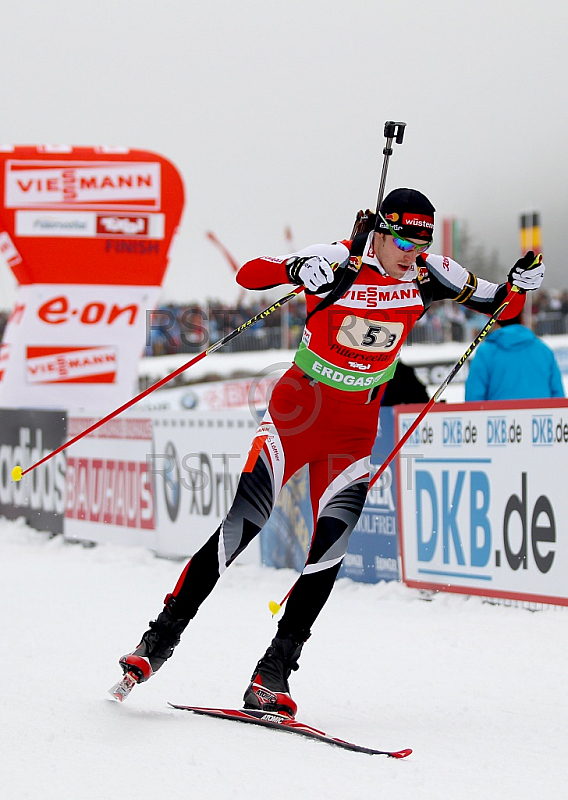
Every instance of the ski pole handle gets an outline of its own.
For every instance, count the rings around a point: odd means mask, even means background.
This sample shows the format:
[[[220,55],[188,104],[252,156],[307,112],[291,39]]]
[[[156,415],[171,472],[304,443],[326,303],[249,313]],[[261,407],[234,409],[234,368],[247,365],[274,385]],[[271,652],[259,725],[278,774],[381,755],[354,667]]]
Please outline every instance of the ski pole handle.
[[[416,418],[382,464],[369,483],[369,489],[373,486],[405,444],[429,411],[437,401],[443,392],[456,375],[466,361],[489,332],[502,313],[512,301],[516,293],[524,291],[518,287],[513,286],[502,303],[497,309],[458,361]]]

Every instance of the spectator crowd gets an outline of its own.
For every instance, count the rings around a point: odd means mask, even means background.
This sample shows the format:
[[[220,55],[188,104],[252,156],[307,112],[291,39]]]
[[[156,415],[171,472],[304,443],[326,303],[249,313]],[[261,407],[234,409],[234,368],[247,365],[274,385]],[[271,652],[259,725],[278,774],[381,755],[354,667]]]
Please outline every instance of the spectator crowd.
[[[146,355],[157,355],[199,352],[240,326],[269,306],[271,302],[265,301],[239,305],[235,307],[214,301],[204,305],[195,304],[184,306],[169,304],[148,313],[147,328]],[[305,316],[304,298],[299,295],[277,311],[260,320],[225,346],[228,353],[269,349],[296,349],[302,333]],[[436,304],[416,325],[408,340],[410,344],[437,344],[451,341],[466,342],[472,341],[486,322],[487,317],[448,301]],[[568,333],[568,291],[542,290],[535,293],[532,304],[532,328],[537,335]]]
[[[190,353],[198,353],[243,324],[270,305],[270,301],[265,298],[255,302],[233,306],[217,301],[201,304],[165,304],[156,309],[147,311],[145,355],[152,356]],[[241,352],[271,349],[296,349],[302,333],[305,316],[305,304],[302,295],[290,301],[279,310],[256,322],[225,346],[225,352]],[[486,317],[449,301],[436,304],[416,325],[408,340],[410,344],[437,344],[450,341],[470,342],[485,324]],[[529,325],[537,336],[568,333],[568,290],[552,290],[535,291],[532,301],[532,323],[528,320]],[[0,342],[9,317],[9,311],[0,311]]]

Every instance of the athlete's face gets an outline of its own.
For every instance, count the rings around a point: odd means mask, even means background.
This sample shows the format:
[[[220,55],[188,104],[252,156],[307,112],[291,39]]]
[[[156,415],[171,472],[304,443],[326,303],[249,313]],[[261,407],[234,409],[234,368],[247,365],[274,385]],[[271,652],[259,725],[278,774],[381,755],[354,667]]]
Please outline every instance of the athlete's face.
[[[415,264],[417,255],[416,251],[405,252],[396,247],[393,240],[393,236],[375,232],[374,239],[374,251],[382,267],[389,276],[398,279],[402,279],[410,268]],[[414,242],[418,245],[423,245],[424,243],[410,239],[409,241]]]

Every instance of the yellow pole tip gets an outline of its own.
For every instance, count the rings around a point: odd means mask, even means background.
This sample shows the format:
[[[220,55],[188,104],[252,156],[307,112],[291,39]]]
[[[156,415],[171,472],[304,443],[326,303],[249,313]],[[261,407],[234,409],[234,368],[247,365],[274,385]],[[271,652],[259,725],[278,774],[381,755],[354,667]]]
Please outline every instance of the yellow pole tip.
[[[11,473],[12,479],[13,481],[17,482],[21,480],[23,475],[23,471],[21,466],[14,466]]]
[[[281,607],[281,605],[274,601],[270,601],[268,605],[271,612],[274,617],[280,611]]]

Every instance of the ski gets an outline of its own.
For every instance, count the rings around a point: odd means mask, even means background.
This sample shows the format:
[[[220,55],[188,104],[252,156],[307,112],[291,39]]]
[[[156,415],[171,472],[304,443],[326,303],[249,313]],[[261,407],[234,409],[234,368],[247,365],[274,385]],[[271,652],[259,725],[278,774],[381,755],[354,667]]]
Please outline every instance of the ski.
[[[387,751],[370,748],[337,738],[306,724],[284,715],[248,709],[233,709],[207,708],[169,703],[170,706],[176,709],[189,711],[199,715],[268,727],[285,731],[321,741],[347,750],[374,755],[382,755],[393,758],[401,759],[407,757],[413,752],[410,748],[397,751]]]
[[[124,702],[127,698],[134,687],[139,682],[132,672],[126,672],[121,680],[108,690],[109,694],[115,699],[120,702]]]

